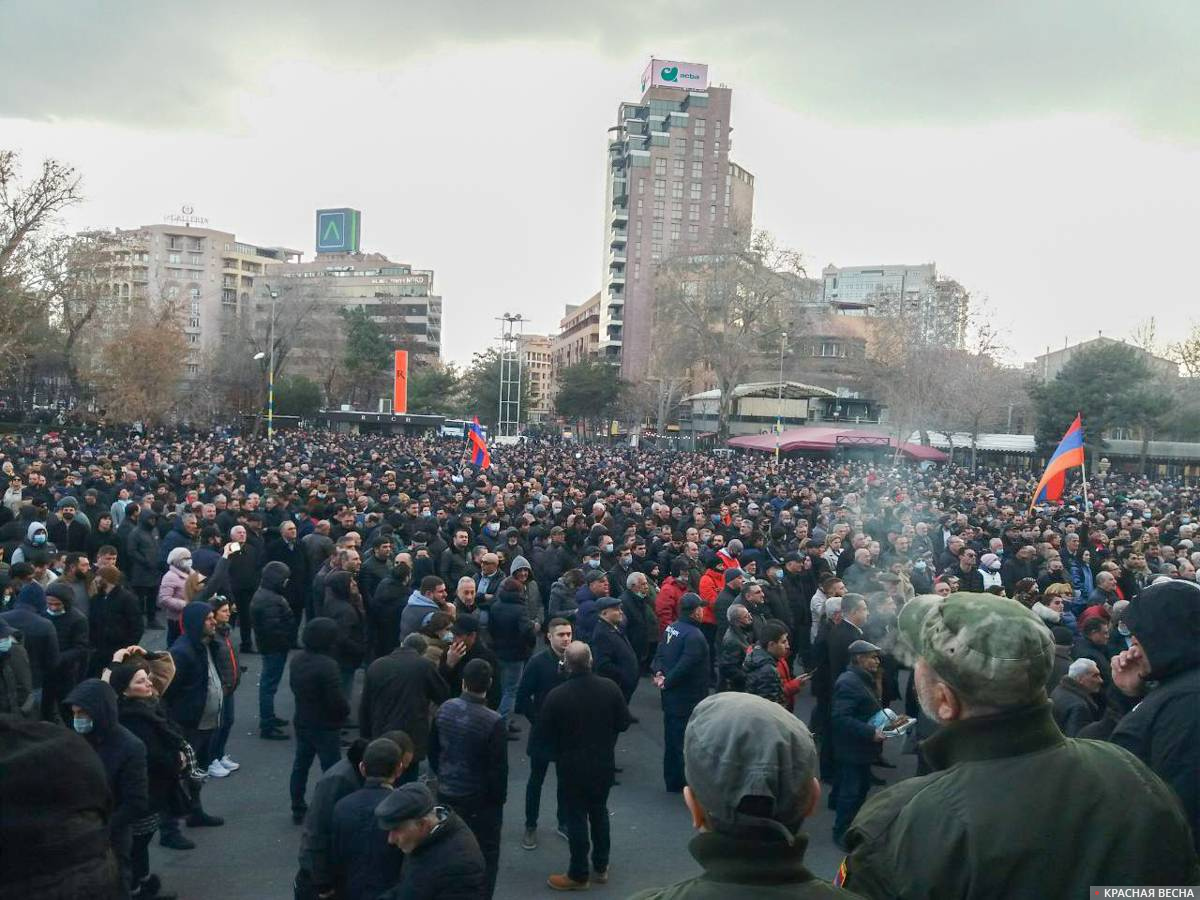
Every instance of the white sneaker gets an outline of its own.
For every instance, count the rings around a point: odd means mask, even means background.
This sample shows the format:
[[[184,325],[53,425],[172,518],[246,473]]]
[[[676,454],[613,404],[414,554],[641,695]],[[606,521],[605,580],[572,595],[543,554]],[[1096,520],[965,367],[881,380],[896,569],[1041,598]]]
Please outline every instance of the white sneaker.
[[[227,755],[224,755],[219,761],[223,768],[224,768],[231,773],[238,770],[240,768],[240,764],[234,761]]]
[[[215,778],[223,778],[229,775],[229,770],[222,765],[220,760],[213,760],[207,770],[208,775]]]

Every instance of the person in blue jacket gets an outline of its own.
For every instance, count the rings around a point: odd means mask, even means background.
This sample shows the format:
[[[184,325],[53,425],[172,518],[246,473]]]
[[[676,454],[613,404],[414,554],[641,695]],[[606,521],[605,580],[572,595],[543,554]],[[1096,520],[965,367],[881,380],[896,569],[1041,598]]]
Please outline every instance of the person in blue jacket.
[[[698,594],[688,592],[680,598],[680,618],[666,628],[652,665],[655,684],[660,687],[664,720],[664,781],[668,792],[681,793],[686,783],[683,752],[686,727],[693,709],[707,696],[711,677],[711,667],[707,640],[698,626],[705,604]]]

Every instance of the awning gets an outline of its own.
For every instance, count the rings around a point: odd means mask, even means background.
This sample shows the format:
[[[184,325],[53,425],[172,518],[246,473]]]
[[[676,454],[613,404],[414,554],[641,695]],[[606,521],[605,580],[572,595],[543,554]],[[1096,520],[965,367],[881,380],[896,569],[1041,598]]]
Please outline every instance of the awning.
[[[803,427],[786,430],[779,434],[769,433],[731,438],[726,444],[732,448],[764,452],[774,452],[777,446],[781,452],[807,451],[812,452],[832,452],[841,447],[868,446],[878,448],[895,448],[896,444],[892,437],[875,432],[858,429],[822,427]],[[921,461],[945,462],[949,456],[938,449],[905,442],[900,448],[900,452],[909,458]]]

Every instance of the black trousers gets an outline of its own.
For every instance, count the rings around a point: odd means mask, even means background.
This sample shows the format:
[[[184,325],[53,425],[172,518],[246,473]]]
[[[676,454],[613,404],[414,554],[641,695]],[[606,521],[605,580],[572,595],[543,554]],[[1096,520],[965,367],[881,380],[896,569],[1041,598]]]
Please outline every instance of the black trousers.
[[[681,792],[686,783],[684,764],[684,738],[687,724],[694,707],[670,711],[664,707],[663,716],[664,740],[663,772],[666,789],[670,792]]]
[[[839,840],[850,826],[855,816],[866,800],[870,787],[870,763],[857,763],[837,762],[835,769],[834,799],[835,819],[833,830],[834,840]]]
[[[525,827],[529,829],[537,828],[539,819],[542,790],[551,760],[531,756],[530,761],[530,774],[526,789],[525,804]],[[557,777],[557,804],[556,819],[559,827],[565,831],[565,820],[563,795],[564,779]]]
[[[602,793],[598,792],[588,796],[573,795],[569,792],[563,797],[566,804],[566,820],[570,854],[568,877],[578,882],[590,881],[588,859],[590,850],[592,870],[607,871],[610,854],[610,824],[607,802],[609,789],[605,788]]]
[[[439,793],[439,801],[453,809],[463,820],[471,830],[477,841],[485,861],[487,878],[487,899],[493,896],[497,878],[500,850],[503,809],[501,805],[490,803],[479,797],[466,797],[458,798]]]

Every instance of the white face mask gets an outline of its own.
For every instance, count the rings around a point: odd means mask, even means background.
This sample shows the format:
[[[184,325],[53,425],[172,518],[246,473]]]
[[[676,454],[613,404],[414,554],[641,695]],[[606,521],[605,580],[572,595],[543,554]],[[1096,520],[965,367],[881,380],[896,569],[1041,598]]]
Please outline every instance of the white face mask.
[[[176,567],[185,572],[190,572],[192,569],[192,560],[189,558],[177,561]]]

